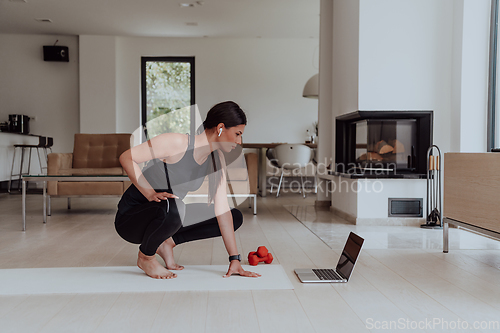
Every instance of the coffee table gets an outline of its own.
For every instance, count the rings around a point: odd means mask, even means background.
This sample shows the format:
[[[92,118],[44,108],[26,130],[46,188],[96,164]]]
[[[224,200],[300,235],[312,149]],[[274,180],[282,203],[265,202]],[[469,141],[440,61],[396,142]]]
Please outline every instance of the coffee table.
[[[46,192],[47,186],[47,181],[57,181],[80,182],[98,182],[102,181],[106,182],[113,181],[130,181],[129,176],[119,175],[83,175],[79,176],[75,175],[22,175],[22,231],[26,230],[26,181],[43,182],[43,223],[46,223],[47,217],[47,196]],[[257,215],[257,201],[256,194],[234,194],[228,193],[227,197],[249,197],[253,199],[253,214]],[[206,197],[206,195],[189,194],[185,197]],[[83,196],[79,195],[67,196],[70,197],[96,197],[96,195]],[[114,197],[114,195],[102,195],[102,197]]]
[[[130,181],[129,177],[124,175],[22,175],[22,230],[25,231],[26,229],[26,181],[43,182],[43,223],[46,223],[47,217],[47,196],[46,191],[47,185],[47,181],[57,181],[80,182],[98,182],[105,181],[103,182],[118,181]]]

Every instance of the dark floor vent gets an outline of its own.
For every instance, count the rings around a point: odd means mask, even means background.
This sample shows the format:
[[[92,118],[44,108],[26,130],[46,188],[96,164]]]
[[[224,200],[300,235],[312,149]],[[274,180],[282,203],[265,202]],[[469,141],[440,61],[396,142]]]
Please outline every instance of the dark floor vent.
[[[388,217],[423,217],[423,198],[389,198],[389,206]]]

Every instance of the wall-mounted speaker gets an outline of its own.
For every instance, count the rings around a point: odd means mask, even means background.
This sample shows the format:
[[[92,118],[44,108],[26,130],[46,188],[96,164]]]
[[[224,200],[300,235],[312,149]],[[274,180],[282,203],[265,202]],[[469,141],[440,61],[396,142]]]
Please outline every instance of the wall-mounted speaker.
[[[46,61],[69,62],[69,51],[68,47],[64,46],[43,46],[43,49],[44,61]]]

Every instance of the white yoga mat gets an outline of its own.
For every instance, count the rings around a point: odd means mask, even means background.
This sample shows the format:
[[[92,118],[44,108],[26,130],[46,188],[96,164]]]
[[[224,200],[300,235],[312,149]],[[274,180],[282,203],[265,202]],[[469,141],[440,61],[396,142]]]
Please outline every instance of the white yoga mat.
[[[182,291],[257,290],[294,289],[284,270],[281,265],[273,264],[265,265],[261,264],[257,266],[243,266],[244,269],[263,274],[258,278],[250,278],[238,276],[232,276],[228,278],[221,278],[227,273],[228,265],[186,265],[183,271],[175,271],[178,278],[163,280],[154,279],[147,276],[136,266],[96,267],[42,268],[0,269],[0,295],[83,293],[145,292]]]

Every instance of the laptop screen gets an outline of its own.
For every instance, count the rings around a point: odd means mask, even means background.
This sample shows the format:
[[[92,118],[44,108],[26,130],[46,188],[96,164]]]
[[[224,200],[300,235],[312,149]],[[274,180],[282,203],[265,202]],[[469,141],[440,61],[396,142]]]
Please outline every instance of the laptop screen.
[[[336,269],[341,275],[347,279],[349,279],[361,249],[364,239],[355,234],[351,232],[346,243],[341,256],[337,265]]]

